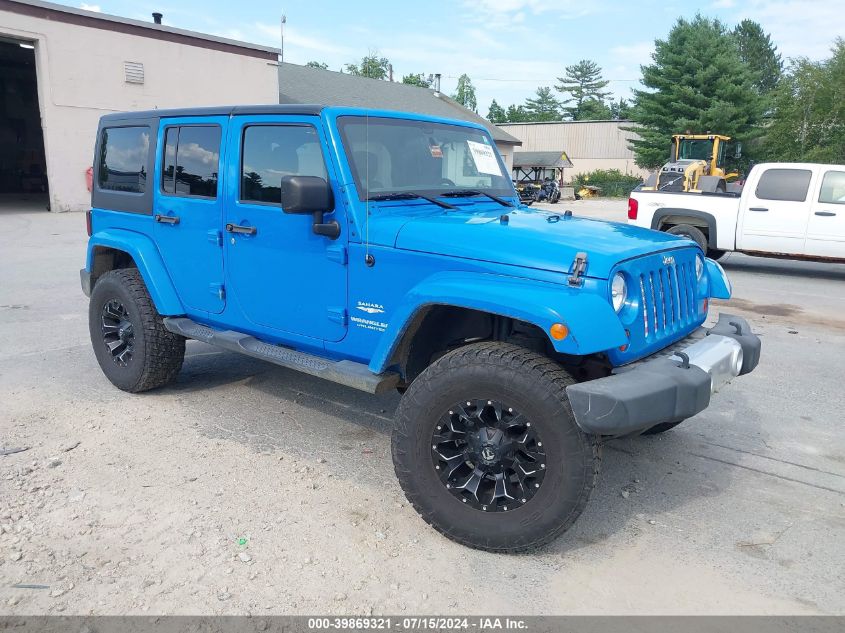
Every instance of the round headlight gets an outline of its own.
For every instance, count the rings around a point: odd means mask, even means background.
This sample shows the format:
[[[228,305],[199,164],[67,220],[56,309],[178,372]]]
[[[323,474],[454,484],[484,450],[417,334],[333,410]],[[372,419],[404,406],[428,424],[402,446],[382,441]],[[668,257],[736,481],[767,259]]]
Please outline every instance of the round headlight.
[[[627,284],[624,275],[618,271],[614,276],[611,287],[612,304],[615,311],[619,312],[622,308],[627,298]]]
[[[704,262],[702,257],[697,255],[695,261],[695,270],[697,279],[701,279],[704,269]]]

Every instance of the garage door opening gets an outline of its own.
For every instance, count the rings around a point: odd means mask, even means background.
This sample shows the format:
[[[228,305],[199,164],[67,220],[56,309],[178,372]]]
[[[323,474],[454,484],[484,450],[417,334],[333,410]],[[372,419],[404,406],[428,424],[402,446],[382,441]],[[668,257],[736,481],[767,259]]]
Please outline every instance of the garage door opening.
[[[47,209],[49,200],[44,145],[38,98],[34,44],[6,39],[0,39],[0,210]]]

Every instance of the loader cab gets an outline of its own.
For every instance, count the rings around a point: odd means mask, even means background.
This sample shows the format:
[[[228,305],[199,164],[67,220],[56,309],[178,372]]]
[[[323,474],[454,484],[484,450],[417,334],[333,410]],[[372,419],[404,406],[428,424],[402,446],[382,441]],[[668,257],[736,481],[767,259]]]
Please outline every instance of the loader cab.
[[[732,169],[741,156],[742,144],[737,142],[733,142],[730,136],[708,134],[706,135],[681,134],[674,135],[670,152],[670,162],[685,161],[703,161],[708,165],[705,175],[721,177],[727,179],[736,178],[739,174],[733,173]]]

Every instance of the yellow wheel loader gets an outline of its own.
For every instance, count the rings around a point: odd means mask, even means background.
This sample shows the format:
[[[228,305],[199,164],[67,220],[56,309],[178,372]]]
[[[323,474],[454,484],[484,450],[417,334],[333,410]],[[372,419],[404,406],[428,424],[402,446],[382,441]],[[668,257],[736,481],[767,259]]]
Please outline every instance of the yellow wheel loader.
[[[677,134],[672,137],[669,160],[658,172],[651,174],[642,189],[654,191],[677,191],[699,193],[727,192],[731,188],[727,182],[738,177],[739,173],[727,171],[726,162],[729,152],[732,158],[737,159],[741,156],[741,143],[730,143],[731,137],[715,134]]]

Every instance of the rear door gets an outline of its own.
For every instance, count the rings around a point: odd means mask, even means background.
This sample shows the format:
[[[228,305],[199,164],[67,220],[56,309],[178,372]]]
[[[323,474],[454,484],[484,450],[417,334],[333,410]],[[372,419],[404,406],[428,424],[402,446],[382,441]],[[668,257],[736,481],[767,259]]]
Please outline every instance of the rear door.
[[[156,161],[156,186],[153,209],[156,241],[174,285],[184,305],[191,311],[219,313],[224,309],[222,234],[222,188],[219,176],[222,162],[221,141],[226,134],[227,117],[192,117],[184,118],[162,119],[159,128],[158,155]]]
[[[814,171],[808,168],[777,168],[766,168],[760,175],[753,190],[747,192],[742,212],[743,216],[738,238],[738,249],[773,253],[802,254],[804,250],[804,245],[811,204],[809,192],[814,184]]]
[[[814,195],[809,218],[806,245],[806,254],[815,256],[845,259],[845,167],[832,167],[821,167],[820,185],[817,195]]]

